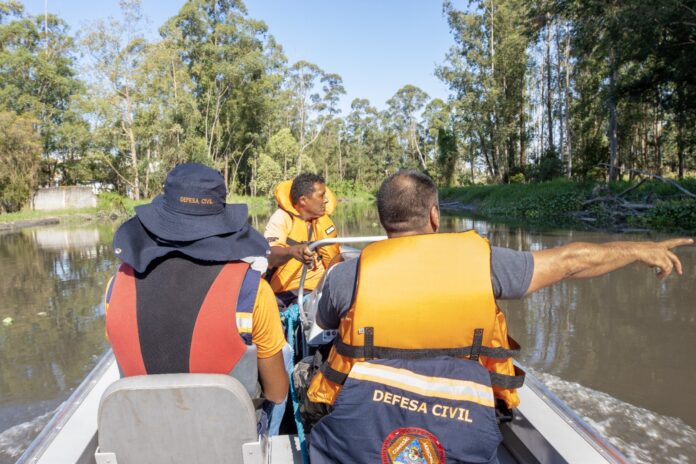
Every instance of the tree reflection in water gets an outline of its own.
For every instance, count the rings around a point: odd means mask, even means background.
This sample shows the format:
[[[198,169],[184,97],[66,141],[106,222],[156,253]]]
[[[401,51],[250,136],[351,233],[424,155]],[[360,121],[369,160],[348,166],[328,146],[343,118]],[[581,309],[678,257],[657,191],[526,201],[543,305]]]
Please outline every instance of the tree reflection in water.
[[[0,267],[3,277],[0,281],[0,316],[14,319],[12,325],[0,329],[0,431],[49,411],[70,394],[70,390],[77,386],[94,364],[96,358],[105,348],[102,296],[104,286],[114,271],[115,264],[111,246],[113,226],[83,229],[48,229],[28,230],[0,236]]]

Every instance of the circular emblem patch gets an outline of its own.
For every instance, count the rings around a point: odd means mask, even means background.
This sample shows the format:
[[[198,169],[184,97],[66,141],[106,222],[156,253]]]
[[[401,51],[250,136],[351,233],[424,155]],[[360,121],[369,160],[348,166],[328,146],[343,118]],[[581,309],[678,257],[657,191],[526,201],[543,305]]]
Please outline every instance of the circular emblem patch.
[[[381,454],[382,458],[382,464],[445,464],[446,458],[444,449],[437,437],[426,430],[419,428],[412,427],[410,428],[400,428],[393,431],[389,434],[383,442]]]

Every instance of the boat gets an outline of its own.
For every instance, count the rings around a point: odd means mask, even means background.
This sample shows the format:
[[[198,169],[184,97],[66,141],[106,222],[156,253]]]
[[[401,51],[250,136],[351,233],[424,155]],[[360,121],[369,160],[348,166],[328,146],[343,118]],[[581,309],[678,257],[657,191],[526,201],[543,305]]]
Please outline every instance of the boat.
[[[270,437],[256,433],[254,407],[247,389],[237,380],[227,375],[211,374],[171,374],[121,378],[113,353],[109,349],[19,459],[18,464],[113,464],[174,462],[191,463],[228,462],[244,464],[298,464],[308,461],[302,445],[303,433]],[[621,464],[630,462],[624,455],[535,378],[527,373],[524,386],[518,390],[521,402],[510,420],[499,423],[503,438],[497,454],[500,464],[519,463]],[[298,300],[298,315],[307,349],[334,339],[336,331],[322,331],[313,321],[322,286],[306,297],[301,291]],[[345,245],[380,240],[386,237],[354,237],[321,240],[310,244],[311,250],[329,243],[341,243],[343,259],[355,259],[360,252]]]

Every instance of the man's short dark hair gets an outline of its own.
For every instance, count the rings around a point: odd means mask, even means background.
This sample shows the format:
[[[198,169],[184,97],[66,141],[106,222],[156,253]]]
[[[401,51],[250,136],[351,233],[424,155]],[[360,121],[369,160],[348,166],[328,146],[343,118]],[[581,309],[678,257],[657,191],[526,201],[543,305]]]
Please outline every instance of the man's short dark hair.
[[[425,228],[430,220],[430,211],[432,206],[437,204],[437,188],[431,178],[425,174],[414,170],[401,170],[387,178],[381,185],[377,195],[377,203],[380,222],[388,233],[395,233],[415,231]]]
[[[302,196],[306,196],[309,197],[314,191],[314,183],[325,183],[324,179],[320,175],[312,173],[302,173],[295,177],[292,183],[290,191],[290,197],[292,204],[297,204]]]

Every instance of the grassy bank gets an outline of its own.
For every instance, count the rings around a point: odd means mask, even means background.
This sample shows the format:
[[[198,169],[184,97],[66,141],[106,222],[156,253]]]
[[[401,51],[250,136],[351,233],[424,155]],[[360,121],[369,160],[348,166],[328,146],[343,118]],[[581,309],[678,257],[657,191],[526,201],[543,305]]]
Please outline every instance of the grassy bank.
[[[579,183],[561,179],[549,182],[533,184],[482,185],[441,189],[441,201],[476,206],[478,213],[493,218],[507,218],[532,222],[571,226],[581,224],[594,228],[621,230],[632,228],[641,228],[672,232],[696,232],[696,201],[673,185],[656,180],[646,181],[641,183],[624,181],[607,184],[589,183]],[[679,182],[680,187],[696,194],[696,178],[690,178]]]
[[[135,206],[149,203],[152,199],[145,199],[136,201],[114,193],[99,194],[96,207],[89,208],[40,211],[26,210],[14,213],[0,214],[0,224],[21,223],[36,221],[48,218],[55,218],[62,222],[76,222],[95,219],[122,220],[135,214]],[[267,197],[257,197],[237,195],[229,195],[226,203],[247,203],[250,215],[254,216],[270,214],[276,207],[274,199]],[[355,202],[372,201],[373,197],[367,191],[349,195],[345,194],[338,195],[341,201]]]

